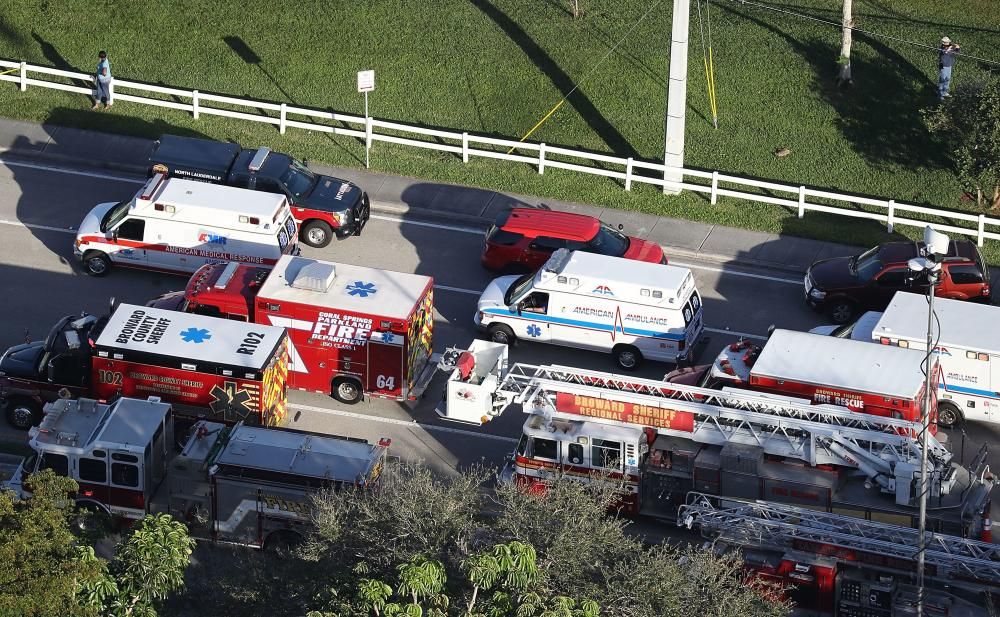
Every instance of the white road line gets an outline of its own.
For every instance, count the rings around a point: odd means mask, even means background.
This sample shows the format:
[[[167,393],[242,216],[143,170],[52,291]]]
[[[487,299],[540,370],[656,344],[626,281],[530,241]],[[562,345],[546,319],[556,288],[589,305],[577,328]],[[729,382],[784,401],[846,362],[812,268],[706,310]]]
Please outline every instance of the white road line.
[[[475,235],[483,235],[484,231],[482,228],[474,228],[454,226],[428,222],[408,220],[396,217],[381,215],[371,214],[369,218],[380,220],[399,223],[433,228],[459,232]]]
[[[737,337],[747,338],[765,341],[767,340],[767,336],[756,335],[743,332],[724,329],[704,327],[703,330],[714,333],[736,336]]]
[[[12,221],[4,219],[0,219],[0,224],[18,227],[65,233],[74,235],[77,233],[75,230],[49,226],[34,224],[26,224],[19,221]]]
[[[139,185],[144,184],[145,180],[98,172],[74,170],[66,168],[19,161],[9,161],[0,156],[0,163],[8,166],[29,168],[38,170],[131,183]],[[474,235],[483,235],[483,228],[464,227],[430,222],[409,220],[397,217],[371,213],[370,218],[385,221],[469,234]],[[802,285],[802,280],[777,277],[731,270],[723,268],[671,261],[671,264],[698,270],[717,272],[743,277],[795,285]],[[26,227],[54,231],[67,231],[60,229],[37,225],[25,225]],[[4,224],[17,224],[7,221],[0,221]],[[453,288],[448,291],[459,291]]]
[[[482,294],[482,290],[474,290],[454,287],[441,285],[434,285],[434,288],[453,292],[466,294],[479,296]]]
[[[791,279],[750,273],[709,266],[699,265],[670,260],[670,264],[688,268],[722,273],[730,275],[745,277],[801,286],[803,285],[802,279]]]
[[[418,428],[433,432],[437,432],[460,435],[475,438],[498,441],[506,443],[517,443],[519,439],[442,426],[419,423],[414,420],[410,421],[388,418],[384,418],[368,414],[357,413],[308,405],[294,404],[289,404],[288,408],[331,415],[368,422],[375,422],[411,428]]]
[[[121,176],[99,172],[94,172],[78,170],[74,170],[66,168],[19,161],[13,161],[0,157],[0,164],[10,167],[23,167],[38,170],[102,179],[112,180],[122,182],[137,184],[144,184],[147,180],[131,177]]]

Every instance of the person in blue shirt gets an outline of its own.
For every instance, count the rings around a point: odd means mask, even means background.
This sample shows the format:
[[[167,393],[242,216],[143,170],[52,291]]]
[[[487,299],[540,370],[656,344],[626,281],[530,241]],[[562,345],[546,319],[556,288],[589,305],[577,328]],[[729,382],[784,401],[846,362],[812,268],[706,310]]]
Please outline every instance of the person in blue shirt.
[[[99,61],[97,65],[95,77],[95,86],[96,92],[92,109],[97,109],[102,102],[107,108],[113,105],[113,83],[110,66],[107,57],[107,52],[103,50],[99,52]]]
[[[961,47],[957,44],[953,43],[949,37],[946,36],[941,39],[941,44],[939,50],[939,83],[938,90],[939,100],[943,101],[947,97],[951,96],[949,92],[953,66],[955,58],[955,54]]]

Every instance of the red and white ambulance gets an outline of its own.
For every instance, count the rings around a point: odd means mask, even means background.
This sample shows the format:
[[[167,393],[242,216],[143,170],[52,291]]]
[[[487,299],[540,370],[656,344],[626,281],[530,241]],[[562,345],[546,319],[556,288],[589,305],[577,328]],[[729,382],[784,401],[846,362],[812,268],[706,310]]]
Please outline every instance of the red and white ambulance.
[[[151,301],[148,305],[287,328],[291,342],[289,374],[290,387],[327,394],[350,405],[361,400],[364,394],[400,400],[413,400],[423,392],[435,368],[431,362],[433,318],[433,278],[346,264],[325,262],[300,257],[282,256],[272,270],[236,263],[205,266],[193,275],[184,291],[171,293]]]
[[[896,347],[875,346],[861,341],[786,330],[774,330],[763,347],[744,341],[725,346],[712,365],[677,370],[667,374],[666,381],[715,388],[736,387],[808,399],[817,404],[831,404],[843,406],[854,411],[919,422],[924,405],[925,379],[922,369],[925,354],[914,350]],[[940,371],[936,357],[932,362],[932,389],[936,391]],[[932,396],[931,420],[932,432],[936,432],[937,400]]]
[[[272,266],[282,254],[297,253],[297,229],[287,198],[283,195],[210,184],[177,178],[169,179],[157,173],[131,200],[99,204],[88,213],[80,225],[74,245],[74,254],[80,261],[86,273],[96,276],[108,275],[113,265],[169,272],[192,273],[205,264],[231,261]]]

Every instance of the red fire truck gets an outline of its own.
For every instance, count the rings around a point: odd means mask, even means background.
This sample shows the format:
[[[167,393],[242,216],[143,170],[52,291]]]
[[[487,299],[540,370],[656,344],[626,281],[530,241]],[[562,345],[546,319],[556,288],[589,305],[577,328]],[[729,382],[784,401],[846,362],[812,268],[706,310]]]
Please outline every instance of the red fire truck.
[[[107,317],[66,317],[59,321],[44,341],[23,344],[7,350],[0,359],[0,397],[6,401],[8,421],[23,430],[40,421],[43,405],[62,396],[86,396],[107,400],[120,396],[158,396],[174,404],[177,416],[189,420],[207,418],[232,424],[241,420],[251,425],[278,426],[286,416],[285,398],[288,358],[288,339],[282,328],[249,324],[146,307],[122,304]]]
[[[919,516],[919,476],[928,477],[927,528],[929,532],[928,579],[942,598],[962,589],[981,601],[1000,591],[1000,549],[984,541],[990,529],[990,499],[995,480],[988,468],[986,446],[965,467],[957,463],[946,445],[928,434],[925,468],[918,424],[902,418],[859,413],[835,404],[815,405],[811,400],[738,389],[716,390],[646,379],[551,365],[507,364],[505,346],[478,340],[469,351],[443,354],[453,367],[439,413],[447,418],[478,423],[499,415],[510,405],[519,405],[529,415],[504,476],[532,490],[543,491],[555,477],[620,482],[625,492],[623,511],[693,525],[715,538],[724,530],[739,548],[765,548],[759,565],[748,555],[746,561],[764,577],[801,588],[803,597],[819,598],[812,608],[837,615],[892,615],[859,609],[882,608],[857,597],[859,590],[890,589],[884,603],[903,607],[913,581],[915,527]],[[752,516],[738,509],[747,505],[767,512]]]
[[[20,466],[7,486],[23,497],[31,496],[23,483],[29,474],[49,468],[78,482],[77,505],[124,519],[140,519],[151,512],[166,512],[189,525],[194,537],[258,547],[290,543],[310,521],[310,495],[319,490],[359,486],[370,487],[377,481],[386,459],[389,441],[384,439],[374,446],[363,440],[284,429],[246,426],[242,421],[231,427],[207,420],[196,423],[179,454],[173,447],[174,421],[172,406],[153,397],[147,400],[121,398],[109,406],[92,399],[61,400],[48,404],[41,425],[30,430],[31,454]]]
[[[150,306],[287,328],[291,340],[289,376],[290,387],[327,394],[346,404],[358,403],[366,392],[374,396],[410,401],[421,395],[432,374],[433,278],[358,266],[285,256],[270,270],[238,263],[205,265],[192,276],[183,292],[168,293],[150,302]]]
[[[786,330],[774,330],[763,347],[744,341],[729,345],[722,350],[712,365],[674,370],[665,376],[665,381],[714,388],[736,387],[810,399],[816,404],[836,404],[855,411],[919,422],[924,404],[925,380],[922,368],[925,354],[915,350],[882,346],[879,351],[867,342]],[[936,392],[939,375],[938,360],[932,358],[932,392]],[[937,398],[932,396],[931,421],[932,431],[936,432]]]

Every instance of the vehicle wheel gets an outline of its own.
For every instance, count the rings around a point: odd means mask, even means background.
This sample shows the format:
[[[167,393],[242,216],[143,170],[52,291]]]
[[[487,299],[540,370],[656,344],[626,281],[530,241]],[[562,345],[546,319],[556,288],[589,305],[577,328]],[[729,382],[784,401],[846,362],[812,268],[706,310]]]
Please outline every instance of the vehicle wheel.
[[[97,251],[93,251],[84,255],[83,262],[83,268],[86,273],[92,276],[99,277],[105,276],[110,272],[112,265],[110,260],[106,254]]]
[[[264,551],[279,559],[284,559],[292,556],[295,548],[304,540],[300,534],[290,531],[281,530],[273,532],[265,539],[263,547]]]
[[[8,423],[13,427],[22,430],[27,430],[41,421],[43,413],[41,407],[38,402],[31,399],[23,398],[16,398],[11,400],[7,403],[6,414]]]
[[[71,520],[71,526],[80,536],[91,542],[99,540],[107,536],[115,530],[115,519],[106,509],[93,503],[77,503],[77,509]]]
[[[828,316],[835,324],[842,325],[850,322],[856,313],[857,309],[854,303],[846,299],[838,299],[831,302],[827,312]]]
[[[619,367],[625,370],[635,370],[640,366],[643,360],[642,354],[636,347],[629,345],[619,345],[614,348],[613,352],[616,361]]]
[[[493,324],[488,329],[488,333],[491,341],[509,346],[515,344],[516,338],[512,330],[508,326],[501,324]]]
[[[948,402],[940,402],[938,406],[937,419],[938,426],[948,428],[954,428],[961,424],[964,418],[962,412],[954,403]]]
[[[318,220],[312,220],[303,225],[300,232],[300,237],[303,242],[311,247],[320,248],[326,247],[332,241],[333,233],[331,227],[328,223]]]
[[[332,396],[337,400],[343,403],[352,405],[357,403],[363,399],[363,391],[361,385],[356,379],[344,377],[338,377],[332,381]]]

